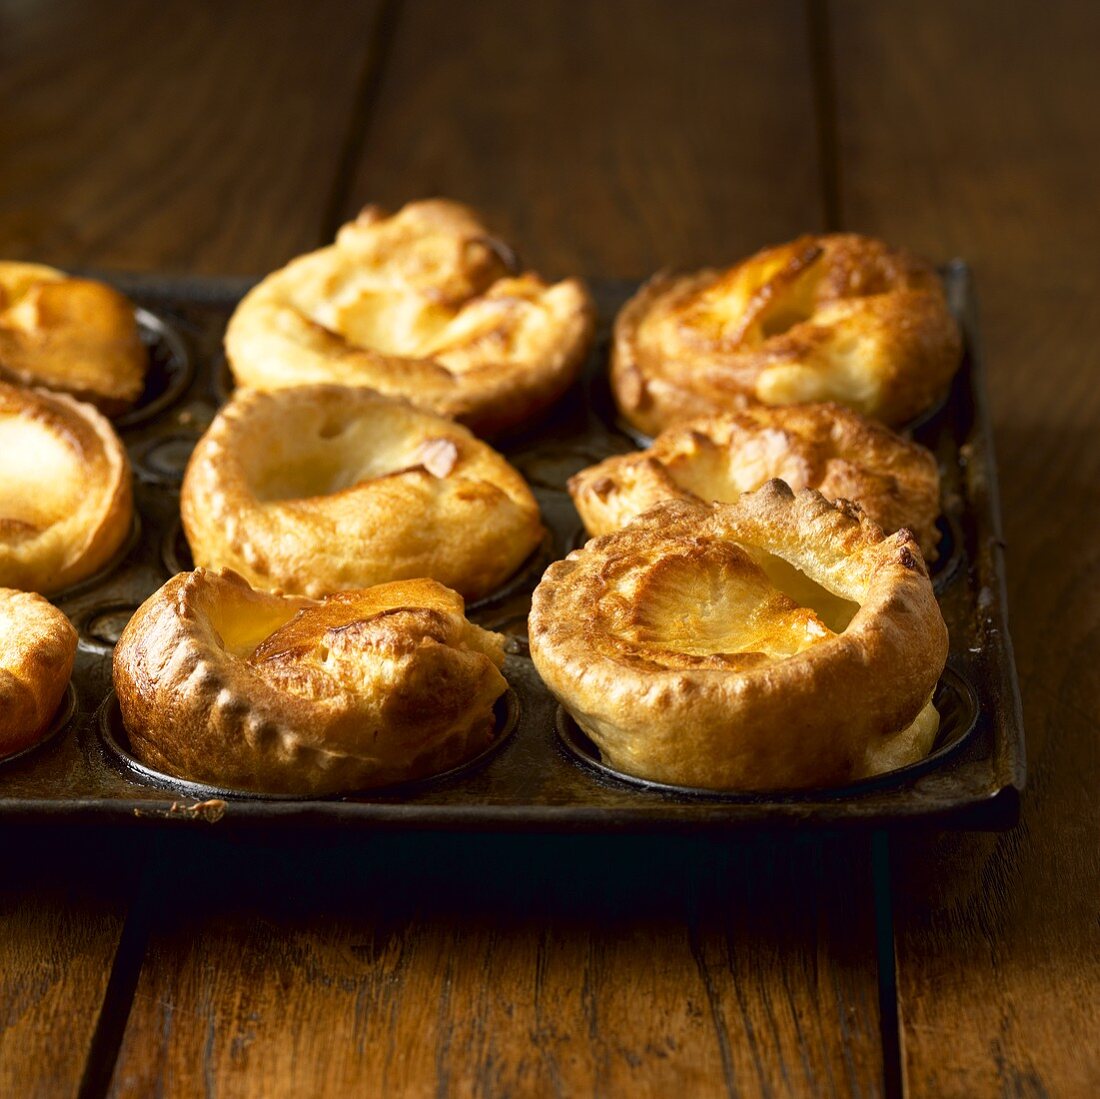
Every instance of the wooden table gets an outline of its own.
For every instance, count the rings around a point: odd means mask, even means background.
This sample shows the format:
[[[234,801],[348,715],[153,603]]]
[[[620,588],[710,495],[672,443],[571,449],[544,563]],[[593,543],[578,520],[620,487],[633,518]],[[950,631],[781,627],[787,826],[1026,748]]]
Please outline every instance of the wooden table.
[[[806,230],[846,227],[872,232],[941,260],[961,254],[973,264],[982,301],[1009,552],[1010,599],[1029,743],[1030,777],[1019,827],[998,836],[799,837],[738,843],[415,836],[371,842],[178,846],[105,834],[9,830],[0,842],[0,1095],[737,1095],[1088,1096],[1100,1094],[1100,828],[1100,597],[1098,548],[1100,279],[1100,16],[1095,5],[766,3],[409,0],[384,2],[94,4],[57,0],[0,14],[0,237],[5,255],[70,265],[220,274],[259,274],[322,242],[367,199],[390,204],[438,192],[471,201],[545,273],[644,276],[661,265],[721,262]]]

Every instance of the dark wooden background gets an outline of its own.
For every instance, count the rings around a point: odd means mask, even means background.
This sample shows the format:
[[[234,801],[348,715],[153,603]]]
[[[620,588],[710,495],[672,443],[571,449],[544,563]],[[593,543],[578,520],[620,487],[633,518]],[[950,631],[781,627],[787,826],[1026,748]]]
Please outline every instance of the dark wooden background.
[[[940,260],[961,254],[974,266],[982,305],[1009,552],[1010,603],[1029,742],[1030,776],[1019,827],[998,836],[807,837],[741,843],[413,836],[350,846],[331,836],[291,851],[261,844],[200,846],[24,828],[0,834],[0,1095],[734,1095],[1089,1096],[1100,1094],[1100,596],[1097,527],[1100,310],[1100,16],[1094,4],[794,2],[607,0],[217,3],[171,0],[154,4],[54,1],[0,5],[0,252],[64,265],[215,274],[261,274],[323,241],[361,205],[442,193],[475,203],[534,266],[554,275],[644,276],[660,265],[722,262],[806,230],[846,227],[876,233]]]

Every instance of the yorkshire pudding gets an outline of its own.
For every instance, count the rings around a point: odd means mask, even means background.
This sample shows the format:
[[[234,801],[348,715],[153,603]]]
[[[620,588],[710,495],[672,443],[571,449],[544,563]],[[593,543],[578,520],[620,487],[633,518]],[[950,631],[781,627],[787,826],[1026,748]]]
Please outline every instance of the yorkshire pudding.
[[[495,736],[493,705],[508,687],[502,674],[503,638],[467,622],[461,597],[432,580],[403,581],[331,596],[320,602],[256,591],[231,570],[200,570],[176,575],[138,609],[115,648],[114,683],[132,750],[145,764],[189,780],[267,793],[320,794],[359,789],[429,776],[456,767],[488,746]]]
[[[67,393],[94,404],[109,416],[126,410],[142,393],[148,357],[138,331],[133,305],[119,292],[98,281],[72,277],[45,265],[0,261],[0,378],[25,385],[37,385]]]
[[[915,532],[925,560],[934,560],[940,536],[935,524],[939,511],[939,475],[936,460],[928,450],[836,404],[777,406],[754,405],[742,411],[698,419],[667,429],[644,451],[611,457],[571,477],[568,489],[590,535],[609,534],[659,502],[674,499],[732,502],[773,478],[784,479],[793,490],[816,488],[830,501],[842,498],[859,504],[867,515],[888,533],[906,526]]]
[[[676,421],[740,408],[755,401],[771,405],[833,401],[895,426],[916,416],[942,398],[960,362],[961,340],[936,272],[922,260],[870,238],[852,234],[809,236],[761,252],[731,268],[681,275],[657,274],[627,304],[616,319],[610,381],[621,414],[638,429],[653,436]]]
[[[0,587],[0,758],[29,748],[46,734],[69,682],[77,646],[77,634],[66,616],[38,594]]]
[[[834,786],[897,767],[928,754],[939,723],[930,699],[946,660],[948,637],[919,549],[906,530],[889,537],[855,509],[830,504],[812,488],[794,495],[783,481],[774,480],[730,505],[671,500],[657,506],[618,532],[598,538],[551,566],[534,594],[529,626],[532,657],[543,680],[615,769],[650,780],[696,787],[752,791]]]
[[[105,565],[131,532],[133,517],[131,471],[125,449],[107,420],[95,408],[64,395],[0,384],[0,584],[45,593],[55,592],[88,577]]]
[[[581,281],[571,278],[551,286],[531,272],[516,275],[514,254],[493,237],[471,209],[448,200],[412,202],[392,216],[372,205],[339,231],[335,244],[298,258],[268,277],[243,298],[225,334],[227,357],[238,383],[263,390],[320,381],[367,386],[385,394],[405,397],[427,410],[457,419],[483,435],[503,432],[537,416],[561,396],[576,377],[592,337],[595,310]]]
[[[194,450],[182,486],[180,512],[196,565],[234,568],[255,585],[313,597],[391,580],[430,576],[473,600],[488,594],[514,573],[543,537],[538,505],[523,479],[502,457],[460,425],[360,387],[310,386],[266,392],[240,390],[222,410]]]

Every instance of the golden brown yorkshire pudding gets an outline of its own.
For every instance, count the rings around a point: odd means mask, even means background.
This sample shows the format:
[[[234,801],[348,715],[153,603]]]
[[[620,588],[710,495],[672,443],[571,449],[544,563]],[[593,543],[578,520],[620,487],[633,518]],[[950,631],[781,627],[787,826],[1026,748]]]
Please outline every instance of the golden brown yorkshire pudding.
[[[961,340],[937,275],[926,262],[874,239],[852,234],[801,237],[791,243],[766,249],[731,268],[680,275],[656,275],[627,304],[616,319],[610,382],[622,415],[639,430],[655,435],[676,421],[740,408],[755,401],[771,405],[833,401],[895,426],[913,418],[942,398],[960,362]]]
[[[118,550],[133,528],[132,471],[124,448],[108,421],[94,408],[63,395],[0,384],[0,584],[49,594],[84,579],[103,567]]]
[[[31,746],[45,735],[69,683],[77,645],[77,634],[66,616],[38,594],[0,587],[0,757],[8,756]]]
[[[816,488],[831,502],[841,498],[859,504],[865,513],[888,533],[906,526],[914,531],[926,560],[934,560],[940,535],[935,525],[939,512],[939,474],[935,457],[923,447],[836,404],[776,406],[755,405],[738,412],[697,419],[666,429],[646,451],[614,456],[574,475],[568,488],[589,534],[600,535],[616,530],[661,501],[673,499],[731,502],[775,477],[785,481],[793,489]]]
[[[462,421],[480,434],[501,433],[537,416],[563,394],[579,371],[592,336],[594,309],[582,282],[571,278],[551,286],[532,273],[515,274],[512,251],[494,239],[472,210],[453,201],[435,200],[410,203],[391,216],[371,205],[339,231],[335,244],[301,257],[266,278],[244,298],[230,322],[226,336],[227,355],[237,382],[260,390],[318,382],[368,386],[384,394],[405,397],[425,409]]]
[[[529,626],[532,657],[543,680],[615,769],[651,780],[713,789],[760,790],[834,786],[898,767],[928,753],[939,724],[930,699],[946,660],[948,635],[917,546],[906,530],[888,538],[858,511],[830,504],[812,488],[795,495],[783,481],[774,480],[730,505],[677,501],[662,503],[616,533],[598,538],[551,566],[534,594]]]
[[[359,789],[424,777],[456,767],[489,746],[495,735],[493,705],[506,689],[502,637],[472,625],[464,618],[462,597],[431,580],[411,580],[335,595],[320,602],[256,591],[232,571],[197,570],[176,575],[138,609],[116,646],[113,681],[134,755],[152,767],[193,781],[270,793],[319,794]]]
[[[313,597],[391,580],[430,576],[473,600],[487,594],[512,575],[540,542],[543,532],[537,503],[523,479],[502,457],[460,425],[360,387],[308,386],[267,392],[242,390],[222,409],[193,452],[182,486],[180,511],[196,565],[233,568],[255,584]]]
[[[149,358],[138,331],[133,305],[122,294],[101,282],[73,277],[45,265],[0,261],[0,379],[66,392],[91,403],[108,415],[125,411],[141,394]]]

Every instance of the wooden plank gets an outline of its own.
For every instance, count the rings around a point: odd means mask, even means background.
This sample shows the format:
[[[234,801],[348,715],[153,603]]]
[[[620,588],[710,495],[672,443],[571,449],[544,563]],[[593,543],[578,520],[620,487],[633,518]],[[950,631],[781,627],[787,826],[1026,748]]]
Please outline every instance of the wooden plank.
[[[645,277],[660,267],[719,263],[820,224],[822,217],[806,22],[800,0],[768,4],[625,0],[580,4],[565,0],[532,4],[487,0],[472,8],[437,0],[411,0],[401,12],[346,214],[373,200],[392,207],[411,199],[440,193],[475,204],[532,265],[549,273]]]
[[[0,101],[6,104],[0,151],[5,166],[0,195],[0,240],[5,256],[62,264],[221,274],[258,274],[319,242],[360,87],[378,4],[344,4],[336,0],[259,5],[185,2],[93,4],[66,0],[45,5],[24,5],[3,21]]]
[[[1100,396],[1095,385],[1095,348],[1100,340],[1100,319],[1095,308],[1100,227],[1093,213],[1100,182],[1100,131],[1095,112],[1100,80],[1095,61],[1100,15],[1095,7],[1062,2],[1036,9],[936,3],[885,7],[867,2],[836,5],[832,30],[838,106],[841,200],[845,224],[882,234],[941,259],[959,253],[974,263],[982,306],[1008,548],[1009,594],[1029,746],[1029,784],[1019,828],[995,839],[957,837],[894,845],[894,868],[898,979],[906,1084],[913,1096],[1090,1095],[1100,1093],[1100,924],[1100,835],[1095,808],[1100,769],[1100,597],[1095,580],[1100,558],[1093,537],[1100,470]]]
[[[505,1095],[879,1095],[880,1089],[876,988],[865,951],[875,938],[867,864],[848,845],[762,844],[735,850],[701,840],[683,841],[421,836],[289,863],[278,853],[233,852],[218,864],[208,858],[190,880],[175,880],[154,930],[110,1093],[115,1097],[195,1094],[289,1096],[308,1094]]]
[[[118,946],[133,885],[133,873],[124,852],[132,849],[115,837],[108,837],[115,858],[102,858],[103,837],[75,837],[39,827],[10,830],[5,836],[0,865],[0,1095],[53,1097],[77,1095],[103,1008],[113,959]]]

